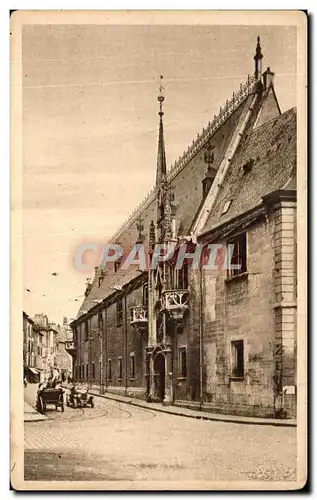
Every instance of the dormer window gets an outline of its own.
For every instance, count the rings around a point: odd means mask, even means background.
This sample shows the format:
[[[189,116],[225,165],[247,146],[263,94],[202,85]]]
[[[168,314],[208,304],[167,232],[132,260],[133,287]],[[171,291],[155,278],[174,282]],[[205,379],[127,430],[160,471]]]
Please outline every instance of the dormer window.
[[[221,215],[223,215],[227,213],[231,205],[232,201],[232,199],[231,199],[227,201],[224,206],[222,211]]]
[[[122,324],[123,320],[123,303],[122,299],[118,299],[117,303],[116,304],[116,312],[117,326],[119,326]]]
[[[243,166],[243,173],[245,174],[249,173],[252,169],[253,166],[255,162],[256,161],[252,158],[248,160]]]
[[[98,328],[102,328],[103,326],[103,318],[102,313],[100,310],[98,313]]]

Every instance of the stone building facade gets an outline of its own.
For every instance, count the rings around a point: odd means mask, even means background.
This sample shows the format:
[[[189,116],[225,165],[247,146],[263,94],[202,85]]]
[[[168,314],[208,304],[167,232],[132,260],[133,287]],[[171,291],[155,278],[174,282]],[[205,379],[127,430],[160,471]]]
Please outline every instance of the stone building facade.
[[[23,311],[23,354],[24,376],[28,382],[35,382],[39,380],[38,359],[38,353],[39,335],[34,326],[34,322],[27,313]]]
[[[96,268],[93,280],[87,287],[84,300],[76,319],[72,322],[73,338],[68,350],[73,356],[73,377],[100,386],[100,390],[123,394],[145,399],[230,414],[291,418],[296,415],[296,307],[297,273],[296,250],[296,109],[281,114],[274,87],[274,73],[268,68],[263,74],[261,46],[258,38],[254,60],[254,72],[203,130],[169,171],[167,171],[163,123],[163,93],[159,95],[159,127],[156,186],[111,239],[111,243],[120,244],[126,253],[137,244],[146,246],[149,261],[153,259],[154,246],[159,243],[166,251],[172,243],[176,250],[170,260],[140,272],[137,265],[124,266],[126,254],[121,259]],[[213,268],[205,268],[210,259],[210,244],[215,248]],[[229,262],[240,269],[227,269],[228,247],[234,248]],[[183,264],[178,270],[176,263],[183,249],[187,250]],[[198,267],[193,266],[192,255],[201,250]]]

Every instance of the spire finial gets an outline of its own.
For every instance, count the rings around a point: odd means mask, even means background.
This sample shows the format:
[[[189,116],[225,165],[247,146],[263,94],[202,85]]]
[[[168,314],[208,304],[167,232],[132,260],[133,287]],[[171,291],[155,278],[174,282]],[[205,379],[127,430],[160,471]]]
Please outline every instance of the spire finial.
[[[262,59],[263,57],[261,50],[260,40],[260,36],[257,36],[257,40],[256,53],[254,57],[255,61],[257,59]]]
[[[262,68],[262,61],[263,55],[261,51],[260,38],[260,36],[257,36],[257,40],[256,51],[254,58],[255,64],[255,76],[257,80],[261,80]]]
[[[159,117],[160,115],[159,124],[158,149],[157,163],[156,186],[160,186],[165,179],[167,171],[166,166],[165,147],[164,142],[163,119],[164,114],[162,109],[162,105],[165,99],[163,92],[164,89],[163,84],[163,75],[160,75],[160,79],[159,94],[157,98],[159,102],[160,106]]]
[[[160,79],[159,94],[157,98],[160,104],[160,108],[159,115],[162,116],[163,116],[162,105],[165,99],[163,92],[164,92],[163,81],[163,75],[160,75]]]

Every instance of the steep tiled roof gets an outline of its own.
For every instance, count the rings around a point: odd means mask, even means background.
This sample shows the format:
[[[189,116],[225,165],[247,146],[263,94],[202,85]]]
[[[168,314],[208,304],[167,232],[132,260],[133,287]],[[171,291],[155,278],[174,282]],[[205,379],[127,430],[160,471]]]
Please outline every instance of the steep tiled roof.
[[[180,235],[187,235],[194,218],[202,203],[202,182],[207,168],[204,159],[204,147],[211,138],[215,149],[215,160],[213,166],[216,171],[224,155],[232,134],[240,117],[247,112],[254,88],[254,78],[249,78],[232,97],[208,125],[197,137],[169,171],[167,177],[175,196],[177,224],[176,232]],[[138,237],[136,222],[140,216],[143,221],[144,230],[143,234],[145,242],[148,242],[149,230],[151,220],[156,221],[156,193],[153,189],[147,197],[131,215],[128,220],[115,234],[110,240],[123,246],[125,252],[134,245]],[[141,274],[137,271],[119,271],[106,273],[102,284],[98,287],[98,279],[94,278],[88,297],[85,297],[77,315],[77,319],[103,299],[114,293],[113,285],[124,285]]]
[[[252,209],[261,204],[262,197],[273,191],[283,188],[294,174],[296,163],[296,109],[294,108],[255,129],[243,139],[240,147],[233,158],[231,164],[213,208],[201,234],[207,233],[228,221]],[[225,211],[226,203],[229,208]]]
[[[221,108],[219,113],[197,137],[170,170],[167,177],[175,196],[177,231],[178,236],[186,236],[190,230],[194,219],[202,204],[202,183],[206,170],[206,164],[204,160],[205,145],[210,140],[214,149],[214,160],[213,167],[216,172],[226,152],[228,145],[240,119],[247,114],[255,92],[254,79],[248,78],[247,82],[241,86],[238,92],[233,94],[232,100],[226,102],[225,108]],[[145,245],[148,240],[150,224],[151,220],[156,220],[156,193],[153,189],[149,195],[131,215],[124,225],[120,228],[111,239],[111,242],[120,244],[125,252],[134,245],[138,238],[138,231],[135,223],[141,216],[144,229],[143,234]],[[113,286],[126,284],[140,274],[134,271],[124,271],[115,273],[107,273],[102,284],[98,287],[98,280],[94,277],[89,295],[84,299],[77,316],[78,318],[103,299],[114,293]]]
[[[92,288],[88,296],[84,300],[77,315],[77,318],[89,311],[93,307],[100,301],[100,302],[107,297],[115,293],[114,287],[119,286],[117,287],[123,286],[128,283],[132,280],[140,275],[139,271],[130,266],[128,270],[120,270],[120,269],[116,272],[111,272],[107,271],[105,275],[104,280],[99,287],[96,279],[93,284]]]

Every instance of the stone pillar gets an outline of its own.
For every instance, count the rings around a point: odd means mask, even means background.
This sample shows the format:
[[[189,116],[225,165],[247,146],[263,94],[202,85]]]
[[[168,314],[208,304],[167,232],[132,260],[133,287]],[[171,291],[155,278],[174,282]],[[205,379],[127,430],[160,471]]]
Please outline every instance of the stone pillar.
[[[164,352],[165,356],[165,395],[163,403],[163,405],[168,405],[173,404],[173,383],[172,360],[172,345],[167,343],[166,347],[163,352]]]
[[[296,417],[296,343],[297,297],[296,242],[296,201],[282,198],[275,204],[274,219],[274,264],[275,272],[274,281],[275,303],[274,307],[275,313],[275,329],[274,356],[275,372],[274,376],[275,382],[275,408],[277,416],[292,418]]]
[[[155,392],[154,371],[154,363],[152,354],[153,352],[153,348],[151,347],[147,347],[146,350],[146,379],[147,377],[146,393],[147,401],[150,402],[154,400],[155,400]]]

